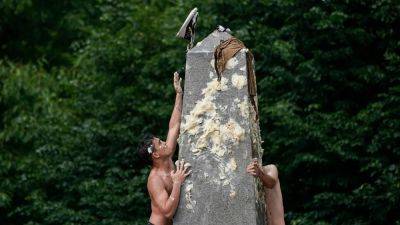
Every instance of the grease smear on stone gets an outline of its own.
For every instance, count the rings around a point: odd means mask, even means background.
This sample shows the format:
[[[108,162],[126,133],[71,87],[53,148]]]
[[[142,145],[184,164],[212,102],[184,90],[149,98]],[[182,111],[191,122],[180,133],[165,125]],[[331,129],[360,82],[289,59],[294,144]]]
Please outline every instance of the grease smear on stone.
[[[238,65],[238,61],[236,57],[232,57],[232,58],[228,60],[225,66],[226,69],[232,69],[236,66]]]
[[[231,78],[232,85],[238,89],[240,90],[241,89],[245,86],[247,82],[247,78],[246,77],[242,75],[238,75],[237,73],[234,73]]]
[[[234,158],[231,158],[229,162],[230,163],[228,163],[226,168],[227,168],[231,171],[235,171],[237,168],[237,164]]]
[[[243,100],[243,101],[238,104],[239,109],[242,117],[247,118],[249,117],[249,109],[248,100],[245,96]]]
[[[231,197],[229,198],[234,198],[236,195],[236,191],[234,191],[232,190],[229,195]]]
[[[230,118],[228,122],[222,126],[221,127],[221,133],[225,134],[222,136],[224,142],[229,141],[233,142],[235,143],[243,140],[244,139],[245,131],[236,121],[231,118]]]
[[[211,67],[215,69],[215,63],[214,65],[215,61],[213,58],[210,62],[211,66]]]
[[[213,78],[214,77],[214,73],[211,71],[210,70],[209,77],[209,78]]]
[[[186,204],[186,208],[189,209],[193,210],[193,208],[196,204],[196,201],[192,199],[192,195],[191,192],[193,188],[193,184],[192,182],[188,182],[188,183],[185,189],[185,196]]]
[[[222,118],[218,112],[227,110],[227,106],[216,105],[215,100],[218,93],[228,90],[228,78],[222,77],[219,83],[213,72],[209,72],[210,79],[205,88],[201,90],[202,98],[196,102],[189,114],[184,116],[184,120],[180,129],[188,134],[188,142],[190,145],[190,149],[195,156],[202,154],[207,150],[219,163],[217,167],[217,177],[205,173],[203,177],[217,185],[221,185],[225,187],[229,185],[230,197],[236,196],[235,188],[231,182],[232,178],[236,176],[237,166],[236,160],[231,156],[227,158],[233,146],[244,140],[245,135],[245,131],[238,122],[231,118],[225,123],[222,122]],[[192,210],[196,203],[192,198],[191,192],[193,188],[193,183],[189,183],[185,190],[186,208]],[[237,84],[235,87],[243,86],[243,76],[246,83],[244,75],[235,79]],[[237,98],[233,100],[240,108],[243,103]],[[233,68],[238,63],[235,59],[228,64]],[[214,68],[213,59],[210,63]]]

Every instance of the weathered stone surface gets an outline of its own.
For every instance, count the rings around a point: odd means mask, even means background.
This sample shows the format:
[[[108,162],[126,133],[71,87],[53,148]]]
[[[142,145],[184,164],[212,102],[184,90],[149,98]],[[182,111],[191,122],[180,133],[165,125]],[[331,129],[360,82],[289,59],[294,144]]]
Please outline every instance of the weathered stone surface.
[[[246,173],[246,167],[254,157],[261,158],[262,152],[261,148],[258,122],[255,118],[255,112],[250,102],[247,82],[246,53],[247,49],[243,49],[239,52],[228,62],[220,83],[217,80],[217,76],[214,67],[214,50],[221,40],[225,40],[231,36],[227,33],[216,30],[187,53],[185,84],[181,130],[179,141],[180,147],[179,157],[192,165],[192,174],[187,179],[182,189],[179,207],[174,219],[174,225],[223,225],[264,224],[264,196],[259,181]]]

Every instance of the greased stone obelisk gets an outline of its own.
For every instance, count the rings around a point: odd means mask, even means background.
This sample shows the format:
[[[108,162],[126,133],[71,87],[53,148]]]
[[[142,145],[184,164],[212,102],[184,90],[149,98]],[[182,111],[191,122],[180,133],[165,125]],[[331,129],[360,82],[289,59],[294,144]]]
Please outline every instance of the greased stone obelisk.
[[[179,141],[180,146],[179,158],[191,164],[192,173],[186,180],[182,188],[179,206],[174,219],[174,225],[242,225],[246,224],[257,225],[265,224],[265,205],[262,187],[258,180],[246,173],[246,166],[251,162],[252,158],[261,158],[262,154],[259,125],[256,116],[256,108],[251,104],[248,86],[246,55],[247,49],[242,49],[232,58],[228,61],[219,81],[214,66],[214,50],[222,41],[232,37],[229,33],[216,30],[187,52],[182,119]]]

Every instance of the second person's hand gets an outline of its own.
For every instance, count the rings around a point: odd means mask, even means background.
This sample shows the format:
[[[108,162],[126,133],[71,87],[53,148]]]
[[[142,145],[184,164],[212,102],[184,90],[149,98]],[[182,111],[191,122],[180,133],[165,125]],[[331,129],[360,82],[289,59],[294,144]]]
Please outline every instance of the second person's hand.
[[[256,161],[252,161],[247,167],[246,169],[247,173],[248,173],[254,176],[255,177],[260,177],[262,173],[263,173],[261,168],[258,162]]]

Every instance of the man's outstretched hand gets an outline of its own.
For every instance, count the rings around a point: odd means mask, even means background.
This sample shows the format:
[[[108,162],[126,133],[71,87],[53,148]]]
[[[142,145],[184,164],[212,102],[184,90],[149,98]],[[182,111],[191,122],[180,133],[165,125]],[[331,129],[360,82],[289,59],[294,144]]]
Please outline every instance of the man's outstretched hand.
[[[175,72],[174,74],[174,78],[173,82],[176,93],[182,93],[181,83],[182,79],[181,77],[180,79],[178,72]]]

